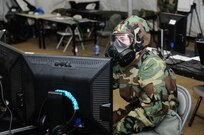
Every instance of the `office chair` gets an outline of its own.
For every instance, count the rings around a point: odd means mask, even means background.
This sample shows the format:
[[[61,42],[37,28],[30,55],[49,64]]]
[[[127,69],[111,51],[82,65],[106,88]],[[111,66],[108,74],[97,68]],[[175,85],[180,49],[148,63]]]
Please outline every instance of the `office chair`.
[[[90,3],[86,5],[85,9],[88,10],[92,10],[96,9],[96,3]]]
[[[182,130],[187,120],[190,113],[190,112],[192,105],[192,99],[190,94],[188,90],[182,86],[177,84],[178,96],[179,104],[178,113],[181,118],[182,122]]]
[[[67,49],[71,41],[72,41],[73,35],[71,28],[69,26],[63,31],[57,31],[57,34],[61,36],[61,37],[56,47],[56,49],[59,49],[60,45],[62,45],[63,42],[66,42],[66,44],[63,50],[63,52],[66,52]],[[75,35],[77,35],[78,36],[80,41],[82,41],[82,38],[78,28],[77,26],[75,29]],[[83,45],[82,47],[84,48]],[[67,38],[69,39],[66,39]]]
[[[199,97],[197,101],[197,103],[195,107],[192,115],[188,124],[189,127],[191,127],[191,126],[196,115],[196,114],[201,102],[204,95],[204,85],[195,85],[197,86],[193,86],[192,89],[195,93],[199,95]]]
[[[89,9],[87,10],[92,9],[98,10],[100,6],[100,2],[99,1],[95,1],[91,2],[92,1],[88,2],[80,2],[80,3],[73,1],[69,1],[69,3],[71,7],[71,9],[78,10],[85,10]]]

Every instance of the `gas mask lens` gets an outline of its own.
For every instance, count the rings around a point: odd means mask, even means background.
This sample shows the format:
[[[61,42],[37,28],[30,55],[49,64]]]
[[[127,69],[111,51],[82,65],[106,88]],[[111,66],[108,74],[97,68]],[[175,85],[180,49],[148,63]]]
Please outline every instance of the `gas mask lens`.
[[[126,66],[127,65],[133,61],[135,57],[135,52],[133,48],[133,42],[134,36],[130,34],[118,33],[114,33],[112,36],[112,43],[107,47],[106,54],[107,57],[112,57],[113,62],[116,63],[117,63],[122,66]]]
[[[115,41],[119,47],[128,47],[132,44],[133,40],[133,35],[129,34],[123,34],[119,33],[121,34],[117,33],[115,34],[112,35],[112,40],[113,44]]]

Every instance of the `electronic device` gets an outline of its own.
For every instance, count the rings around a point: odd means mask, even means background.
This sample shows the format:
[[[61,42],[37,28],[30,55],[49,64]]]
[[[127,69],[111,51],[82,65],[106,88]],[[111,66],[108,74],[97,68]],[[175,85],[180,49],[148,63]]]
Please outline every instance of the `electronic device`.
[[[6,44],[0,42],[0,75],[4,77],[3,83],[5,98],[9,103],[15,114],[17,120],[24,125],[32,125],[39,126],[39,120],[45,115],[50,114],[47,110],[47,105],[49,101],[47,100],[49,92],[56,92],[56,90],[64,90],[72,94],[76,100],[79,108],[74,118],[80,119],[80,129],[87,134],[112,134],[112,128],[111,112],[112,108],[112,62],[109,58],[68,56],[61,56],[23,53]],[[106,115],[108,115],[110,119],[106,120],[102,117],[103,107],[108,104],[110,104],[109,111]],[[59,110],[58,116],[61,115]],[[52,111],[58,111],[57,109]],[[67,108],[62,105],[62,107]]]
[[[0,95],[1,99],[0,100],[0,109],[1,107],[0,113],[1,117],[0,118],[0,134],[9,134],[9,132],[16,133],[14,132],[19,132],[25,130],[31,130],[28,120],[30,116],[28,114],[27,116],[29,110],[26,110],[26,106],[33,105],[34,105],[34,103],[31,98],[27,94],[25,90],[27,85],[26,82],[23,82],[25,79],[22,73],[22,65],[24,65],[23,58],[23,52],[19,50],[18,50],[11,46],[0,41],[0,76],[2,76],[1,83],[2,87]],[[8,104],[7,105],[10,109],[12,113],[12,117],[8,112],[8,109],[6,108],[4,103]],[[32,95],[34,91],[30,91],[29,95],[30,94]],[[10,128],[10,123],[12,123],[11,127]],[[25,97],[29,97],[29,98],[23,98]]]
[[[200,58],[200,63],[202,66],[203,69],[204,67],[204,39],[202,35],[201,35],[197,37],[196,42],[196,46],[199,58]]]
[[[36,103],[36,110],[40,110],[40,109],[43,104],[43,102],[47,96],[47,91],[53,91],[57,89],[61,89],[69,91],[76,99],[78,103],[79,107],[78,116],[81,117],[83,124],[86,125],[87,131],[91,133],[93,130],[97,130],[94,132],[100,132],[106,134],[98,128],[100,127],[104,128],[104,131],[111,131],[111,121],[104,121],[100,120],[100,106],[107,103],[111,103],[112,96],[111,91],[111,77],[112,79],[111,72],[111,60],[109,59],[84,57],[64,56],[39,55],[38,55],[28,54],[25,57],[26,62],[31,70],[33,75],[34,75]]]
[[[166,50],[172,50],[178,53],[185,54],[186,44],[186,33],[187,21],[187,17],[186,15],[176,14],[171,13],[161,12],[159,16],[159,26],[160,28],[163,32],[159,38],[160,44],[163,43],[163,49]],[[161,38],[164,40],[160,40]]]

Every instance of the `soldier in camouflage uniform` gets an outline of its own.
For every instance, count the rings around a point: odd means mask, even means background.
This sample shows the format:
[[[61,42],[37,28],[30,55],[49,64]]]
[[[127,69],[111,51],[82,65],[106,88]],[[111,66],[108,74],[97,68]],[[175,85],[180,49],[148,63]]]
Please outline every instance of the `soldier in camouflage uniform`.
[[[150,35],[148,26],[145,20],[137,16],[131,16],[119,24],[118,24],[114,30],[112,36],[112,42],[107,49],[106,54],[107,57],[112,57],[115,65],[113,69],[114,73],[113,77],[119,81],[119,88],[120,96],[129,103],[125,108],[120,108],[113,112],[113,116],[114,132],[115,135],[124,135],[134,133],[138,133],[142,131],[146,131],[151,129],[159,125],[162,120],[163,120],[169,109],[176,110],[178,106],[176,84],[175,77],[173,71],[166,66],[165,62],[156,55],[151,52],[146,50],[145,47],[149,44],[150,40]]]

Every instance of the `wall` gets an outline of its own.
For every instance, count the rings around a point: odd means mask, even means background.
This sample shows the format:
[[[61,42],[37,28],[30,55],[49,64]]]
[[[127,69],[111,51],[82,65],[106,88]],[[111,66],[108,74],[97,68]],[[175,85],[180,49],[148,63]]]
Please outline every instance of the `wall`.
[[[127,11],[128,7],[127,6],[127,0],[100,0],[101,8],[104,10],[114,10],[123,11]],[[189,34],[191,18],[192,13],[188,14],[187,32],[187,35],[192,37],[196,37],[198,33],[202,32],[201,31],[199,27],[197,16],[195,10],[193,10],[193,14],[192,25],[190,35]],[[145,1],[139,0],[133,0],[133,10],[135,9],[140,10],[142,8],[150,10],[157,11],[157,0],[148,0],[148,2],[144,0]],[[196,5],[200,22],[201,24],[202,31],[204,31],[204,2],[201,0],[193,0],[194,3],[196,3]]]
[[[100,4],[102,9],[105,10],[111,10],[124,11],[128,11],[128,0],[100,0]],[[145,0],[132,0],[133,5],[132,7],[133,9],[137,9],[140,10],[142,8],[151,10],[156,11],[157,9],[157,1],[155,0],[148,0],[148,2]]]
[[[50,13],[51,12],[55,9],[60,8],[70,8],[69,2],[68,1],[70,0],[26,0],[37,7],[43,8],[46,13]],[[128,11],[128,0],[99,0],[100,2],[100,9],[105,10],[127,11]],[[135,9],[139,10],[142,8],[150,10],[157,11],[157,0],[133,0],[132,8]],[[193,0],[197,5],[197,9],[199,18],[201,23],[202,29],[203,31],[204,29],[204,14],[203,16],[204,11],[203,0]],[[200,29],[198,23],[197,17],[194,9],[193,14],[192,24],[190,36],[194,37],[198,34],[196,33],[200,33]],[[5,6],[5,2],[10,0],[0,0],[0,20],[3,18],[8,9]],[[188,18],[187,31],[187,35],[189,32],[189,26],[191,21],[190,18],[191,14],[189,14]],[[89,0],[76,0],[77,2],[84,1],[91,1]],[[94,0],[90,0],[92,1]]]
[[[54,9],[63,8],[70,8],[70,6],[67,0],[35,0],[35,4],[37,8],[42,8],[45,12],[46,13],[51,13]]]

